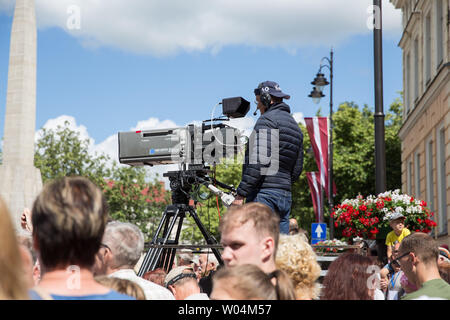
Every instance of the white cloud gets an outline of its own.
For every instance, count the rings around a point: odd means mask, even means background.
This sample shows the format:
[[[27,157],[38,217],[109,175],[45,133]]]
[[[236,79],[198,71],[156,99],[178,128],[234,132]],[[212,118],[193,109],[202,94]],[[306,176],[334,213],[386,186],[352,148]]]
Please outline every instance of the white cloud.
[[[68,128],[73,131],[79,133],[80,140],[84,140],[88,139],[91,146],[94,144],[94,140],[90,137],[86,127],[82,125],[77,125],[75,118],[71,116],[66,115],[62,115],[54,119],[50,119],[44,124],[43,128],[55,131],[58,126],[64,127],[65,123],[68,122]],[[35,135],[35,142],[42,136],[43,130],[39,129]]]
[[[303,123],[301,124],[305,125],[304,116],[305,115],[301,112],[295,112],[297,113],[293,113],[293,116],[297,123]]]
[[[59,27],[76,37],[86,46],[105,46],[118,48],[128,51],[159,56],[187,52],[207,50],[214,54],[223,47],[231,45],[268,46],[280,46],[293,53],[298,47],[320,45],[335,46],[354,35],[371,33],[366,24],[370,15],[367,11],[373,0],[210,0],[110,0],[106,1],[92,0],[36,0],[37,21],[40,28],[51,27]],[[401,32],[401,11],[395,10],[389,0],[383,0],[383,32]],[[0,0],[0,10],[12,11],[12,0]],[[79,10],[79,19],[76,11],[70,10],[75,5]],[[73,28],[79,23],[80,29]]]

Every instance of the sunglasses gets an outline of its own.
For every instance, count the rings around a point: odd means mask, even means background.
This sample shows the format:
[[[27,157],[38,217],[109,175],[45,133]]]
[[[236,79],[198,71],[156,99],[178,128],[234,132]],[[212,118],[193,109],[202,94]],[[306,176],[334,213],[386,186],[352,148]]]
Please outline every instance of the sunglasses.
[[[398,257],[391,262],[391,264],[395,264],[399,266],[401,266],[401,264],[400,259],[410,254],[412,252],[407,252],[402,255]]]

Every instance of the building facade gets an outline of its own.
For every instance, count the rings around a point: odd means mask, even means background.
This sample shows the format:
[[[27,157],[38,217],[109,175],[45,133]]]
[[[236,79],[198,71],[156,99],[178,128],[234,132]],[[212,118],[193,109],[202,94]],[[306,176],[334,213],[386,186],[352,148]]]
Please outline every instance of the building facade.
[[[449,6],[450,0],[390,0],[397,9],[402,9],[403,31],[399,44],[403,52],[403,82],[404,104],[403,124],[398,135],[402,142],[402,188],[404,192],[427,202],[429,208],[435,213],[434,221],[438,224],[433,235],[439,243],[450,245],[449,229],[450,211],[450,102],[449,98],[450,86],[450,75]]]

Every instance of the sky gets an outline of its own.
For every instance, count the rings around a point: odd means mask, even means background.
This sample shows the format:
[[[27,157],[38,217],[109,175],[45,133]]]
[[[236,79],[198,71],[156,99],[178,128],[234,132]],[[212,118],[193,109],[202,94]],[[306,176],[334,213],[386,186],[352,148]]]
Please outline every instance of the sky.
[[[371,18],[372,0],[172,0],[36,0],[36,14],[38,31],[36,120],[36,137],[42,127],[51,129],[69,119],[72,129],[79,131],[82,138],[91,139],[91,151],[104,152],[117,160],[117,132],[182,126],[221,115],[221,107],[214,108],[223,98],[241,96],[251,102],[251,108],[246,117],[230,123],[241,129],[251,129],[258,116],[252,116],[255,109],[253,89],[262,81],[271,80],[278,82],[282,90],[292,96],[287,101],[296,120],[303,121],[303,117],[315,116],[319,108],[325,117],[329,112],[329,85],[324,91],[325,96],[317,106],[308,96],[323,57],[329,57],[331,48],[334,52],[334,112],[340,103],[351,101],[374,108],[373,33],[368,24]],[[383,45],[384,107],[386,111],[402,89],[402,53],[398,45],[401,35],[401,13],[388,0],[383,0]],[[0,137],[3,137],[11,27],[15,0],[0,0]],[[325,75],[329,80],[329,70],[324,68]]]

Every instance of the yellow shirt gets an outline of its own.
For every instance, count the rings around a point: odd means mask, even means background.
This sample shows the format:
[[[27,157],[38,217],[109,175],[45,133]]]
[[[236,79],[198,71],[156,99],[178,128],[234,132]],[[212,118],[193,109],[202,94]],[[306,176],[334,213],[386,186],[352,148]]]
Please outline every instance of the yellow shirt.
[[[398,237],[394,231],[389,232],[386,238],[386,243],[384,243],[388,246],[393,246],[396,241],[400,242],[407,236],[411,234],[411,233],[408,228],[403,228],[402,232]]]

